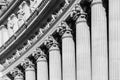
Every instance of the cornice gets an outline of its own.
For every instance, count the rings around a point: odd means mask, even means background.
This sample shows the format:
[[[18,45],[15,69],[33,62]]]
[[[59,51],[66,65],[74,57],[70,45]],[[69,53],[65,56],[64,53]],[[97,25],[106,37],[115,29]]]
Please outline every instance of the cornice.
[[[62,15],[59,16],[55,22],[56,23],[53,23],[49,29],[48,28],[47,33],[45,33],[39,38],[35,44],[32,45],[34,46],[32,46],[26,51],[25,52],[22,56],[21,55],[19,59],[18,59],[13,63],[11,64],[13,65],[11,65],[2,71],[4,76],[6,74],[10,71],[10,70],[14,68],[15,66],[21,64],[19,63],[23,61],[22,60],[29,56],[31,53],[32,55],[33,50],[34,50],[42,44],[46,39],[49,35],[55,31],[56,31],[56,30],[58,27],[59,23],[60,23],[68,17],[69,15],[70,10],[74,7],[75,4],[80,2],[80,0],[74,0],[76,1],[73,0],[70,4],[65,10],[64,8],[64,13],[63,11]]]

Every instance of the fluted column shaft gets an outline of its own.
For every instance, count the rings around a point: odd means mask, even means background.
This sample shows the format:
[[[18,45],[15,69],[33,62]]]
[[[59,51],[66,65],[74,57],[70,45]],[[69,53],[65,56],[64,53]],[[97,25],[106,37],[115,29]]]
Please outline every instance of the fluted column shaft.
[[[86,22],[85,15],[86,14],[83,14],[77,19],[76,24],[76,56],[77,60],[76,58],[77,64],[77,80],[91,80],[91,67],[90,62],[91,64],[90,59],[90,33],[89,28]]]
[[[61,58],[60,51],[57,44],[53,43],[54,44],[50,47],[49,52],[49,72],[50,80],[61,80]]]
[[[66,31],[65,32],[62,37],[62,66],[63,72],[62,70],[63,74],[63,80],[75,80],[75,48],[73,38],[71,33],[72,32],[68,30]]]
[[[120,0],[114,0],[116,1],[110,0],[109,1],[109,72],[110,76],[109,74],[110,79],[108,80],[120,80],[120,8],[119,10],[120,4]]]
[[[35,80],[35,69],[33,67],[29,67],[25,69],[25,80]]]
[[[36,80],[35,73],[34,65],[27,57],[21,64],[25,70],[25,80]]]
[[[91,3],[91,7],[92,11],[91,12],[92,16],[91,14],[92,22],[92,30],[91,28],[92,32],[91,30],[92,36],[91,34],[92,38],[92,80],[108,80],[108,57],[107,53],[108,55],[107,50],[107,26],[106,15],[105,10],[102,4],[102,0],[93,0],[92,5]]]
[[[37,80],[48,80],[48,66],[46,58],[43,54],[42,56],[40,56],[37,60]]]

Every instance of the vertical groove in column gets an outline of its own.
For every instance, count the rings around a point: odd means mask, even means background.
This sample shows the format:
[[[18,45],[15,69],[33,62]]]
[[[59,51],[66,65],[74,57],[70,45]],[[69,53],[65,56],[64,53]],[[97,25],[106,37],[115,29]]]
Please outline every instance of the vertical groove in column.
[[[72,31],[67,31],[63,34],[62,39],[62,67],[63,65],[62,69],[63,67],[62,73],[63,71],[63,80],[76,80],[75,77],[75,47],[73,39],[71,32]]]
[[[90,63],[90,33],[89,28],[86,22],[85,15],[83,14],[77,19],[76,24],[76,46],[77,54],[76,52],[77,62],[77,80],[91,80],[91,69],[90,66],[91,68]]]
[[[114,0],[116,1],[110,0],[109,1],[109,70],[110,74],[109,72],[110,78],[110,80],[120,80],[120,8],[119,10],[120,6],[120,0]]]
[[[49,74],[50,80],[61,80],[61,58],[60,51],[58,47],[58,45],[53,43],[54,44],[50,47],[49,52]]]
[[[91,14],[92,19],[91,17],[92,21],[92,26],[90,27],[92,27],[91,31],[92,35],[92,80],[108,80],[108,62],[107,64],[108,57],[107,52],[108,54],[107,49],[107,26],[106,15],[105,10],[102,4],[102,0],[93,0],[91,7],[92,12],[91,10],[91,12],[92,16]]]

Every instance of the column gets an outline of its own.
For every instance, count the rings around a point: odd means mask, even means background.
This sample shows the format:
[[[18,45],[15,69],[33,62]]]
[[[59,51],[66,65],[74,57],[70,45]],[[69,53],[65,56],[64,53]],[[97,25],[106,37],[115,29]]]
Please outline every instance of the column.
[[[37,63],[37,80],[48,80],[48,66],[46,58],[47,57],[43,54],[38,58]]]
[[[81,8],[80,14],[81,14],[78,18],[76,22],[76,56],[77,60],[76,58],[77,64],[77,80],[91,80],[91,66],[90,63],[91,65],[90,52],[90,32],[89,27],[86,22],[86,18],[85,20],[86,15]]]
[[[91,28],[92,44],[92,80],[108,80],[108,59],[107,44],[107,26],[106,15],[105,10],[102,4],[102,0],[93,0],[91,6],[91,16],[92,24]]]
[[[57,44],[55,43],[53,43],[49,50],[49,72],[50,80],[61,80],[61,56],[59,48]]]
[[[37,51],[35,57],[37,60],[37,80],[48,80],[48,65],[46,57],[46,55],[43,51],[42,52],[40,48],[38,52]]]
[[[62,36],[62,66],[63,72],[62,70],[63,74],[63,80],[75,80],[75,47],[73,39],[73,37],[70,30],[68,25],[67,25],[64,21],[62,26],[66,27],[66,29],[63,35]]]
[[[25,59],[25,60],[22,64],[25,69],[25,80],[36,80],[35,77],[35,72],[34,65],[29,59]]]
[[[120,0],[114,0],[116,1],[110,0],[109,1],[109,75],[110,79],[108,80],[120,80],[120,8],[119,10],[120,4]]]

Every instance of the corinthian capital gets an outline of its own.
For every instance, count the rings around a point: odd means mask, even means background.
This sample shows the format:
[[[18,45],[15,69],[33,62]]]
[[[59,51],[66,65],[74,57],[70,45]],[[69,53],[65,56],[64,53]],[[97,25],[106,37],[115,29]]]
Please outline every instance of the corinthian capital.
[[[52,45],[53,44],[58,44],[57,41],[52,37],[54,36],[49,35],[51,36],[48,36],[44,43],[44,45],[46,45],[49,49]]]
[[[80,4],[76,4],[72,10],[71,9],[71,13],[70,16],[74,18],[75,17],[81,14],[80,13],[81,8]]]
[[[72,30],[67,24],[65,21],[62,21],[60,25],[57,30],[57,33],[58,31],[60,35],[62,35],[67,31],[72,31]]]
[[[70,16],[75,20],[81,15],[86,15],[86,13],[85,13],[80,5],[81,4],[76,4],[72,11],[71,10],[71,15]]]
[[[16,68],[14,68],[11,72],[10,70],[10,75],[11,73],[13,77],[15,77],[19,75],[19,76],[23,76],[23,74],[20,69]]]
[[[34,65],[27,57],[21,64],[23,67],[23,68],[27,69],[25,68],[34,68]]]
[[[37,61],[37,62],[42,61],[46,61],[47,60],[47,56],[46,55],[43,51],[38,58]]]
[[[79,17],[77,18],[76,23],[85,22],[86,22],[86,17],[87,13],[84,12],[82,8],[81,11],[81,12]]]
[[[39,57],[43,56],[46,57],[45,53],[39,48],[38,48],[33,52],[32,56],[37,60]]]

